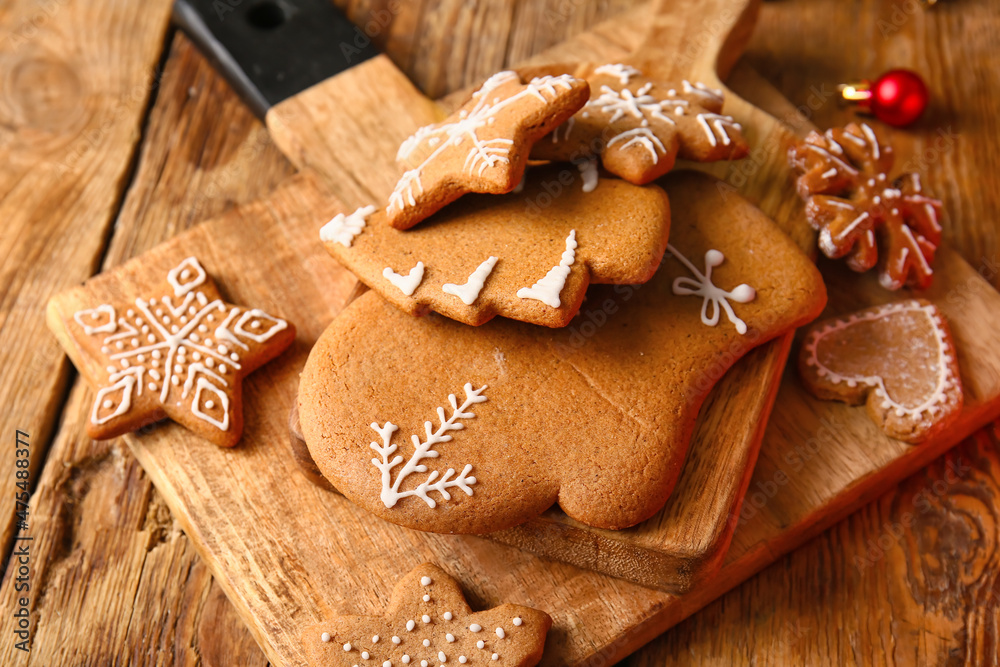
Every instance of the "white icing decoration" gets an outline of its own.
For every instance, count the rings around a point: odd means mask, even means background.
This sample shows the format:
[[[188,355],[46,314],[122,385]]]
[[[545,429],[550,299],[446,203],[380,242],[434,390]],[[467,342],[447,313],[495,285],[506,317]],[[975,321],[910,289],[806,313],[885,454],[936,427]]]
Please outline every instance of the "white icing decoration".
[[[372,458],[372,463],[381,471],[382,489],[380,497],[387,508],[393,508],[400,499],[410,496],[417,496],[433,509],[437,503],[430,497],[429,492],[437,491],[445,500],[450,500],[449,488],[459,488],[470,496],[474,494],[471,485],[476,483],[475,477],[469,477],[472,465],[467,463],[460,475],[452,480],[455,470],[450,467],[440,478],[438,471],[431,471],[426,479],[414,489],[399,491],[401,484],[412,472],[425,473],[428,468],[420,462],[427,458],[437,458],[440,454],[433,448],[437,444],[453,440],[447,432],[464,428],[458,420],[474,418],[476,414],[465,411],[473,405],[488,400],[482,393],[487,387],[475,389],[468,382],[464,386],[466,398],[460,407],[454,394],[450,394],[448,399],[453,411],[451,416],[446,418],[444,408],[438,407],[437,413],[441,423],[438,429],[434,430],[430,421],[425,422],[426,439],[423,443],[416,435],[411,436],[415,451],[392,482],[392,469],[404,461],[401,455],[389,458],[399,447],[392,442],[393,433],[399,428],[390,422],[380,426],[374,421],[370,427],[381,435],[382,445],[371,441],[370,446],[382,459]],[[423,616],[425,624],[430,621],[429,617]]]
[[[429,586],[432,582],[431,578],[427,576],[423,576],[420,581],[421,585],[425,586]]]
[[[514,141],[506,138],[480,139],[477,131],[492,123],[498,112],[528,96],[534,97],[544,103],[548,102],[547,96],[554,98],[559,94],[557,88],[571,90],[574,79],[570,75],[546,76],[533,79],[519,92],[504,99],[494,97],[490,100],[490,93],[504,84],[520,80],[516,72],[504,71],[491,76],[472,97],[476,102],[470,111],[463,111],[458,119],[438,126],[432,125],[422,127],[401,145],[397,155],[397,160],[406,161],[425,139],[430,147],[433,138],[441,139],[430,154],[417,166],[405,172],[390,195],[387,214],[416,204],[416,196],[424,192],[421,177],[422,170],[450,147],[456,147],[468,140],[469,146],[464,166],[467,173],[483,175],[487,169],[510,163],[509,154]]]
[[[700,95],[718,104],[722,104],[724,100],[723,92],[717,89],[711,88],[701,82],[696,82],[693,84],[687,80],[682,80],[683,91],[687,94]]]
[[[738,123],[730,116],[712,113],[702,113],[697,115],[697,121],[705,132],[713,148],[718,145],[718,140],[722,141],[723,145],[730,146],[731,140],[726,128],[731,128],[737,130],[742,130],[742,126]]]
[[[603,74],[616,77],[619,79],[620,84],[624,86],[628,84],[632,76],[641,76],[642,72],[631,66],[620,64],[607,64],[599,67],[594,70],[594,74]]]
[[[83,328],[86,335],[92,335],[96,333],[113,333],[117,329],[115,308],[108,304],[103,304],[95,308],[79,311],[74,314],[74,320]],[[98,325],[94,320],[99,320],[102,314],[107,316],[107,321]]]
[[[205,282],[207,275],[205,271],[196,258],[189,257],[184,260],[179,265],[168,272],[168,281],[174,289],[174,293],[176,297],[182,297]],[[191,278],[190,272],[193,268],[195,272],[195,276]],[[183,282],[179,281],[179,276]]]
[[[490,274],[499,258],[491,256],[488,259],[482,262],[463,285],[459,285],[451,283],[447,283],[442,286],[443,292],[458,297],[461,301],[467,305],[472,305],[478,297],[485,283],[486,279]]]
[[[453,615],[450,611],[443,613],[443,616],[444,620],[449,621],[453,620]]]
[[[517,626],[521,626],[523,622],[521,618],[519,617],[514,617],[512,621],[513,625]]]
[[[339,243],[345,247],[350,248],[354,240],[366,226],[367,220],[375,211],[375,206],[370,205],[358,209],[347,216],[340,212],[320,229],[320,237],[323,242]]]
[[[478,624],[474,623],[470,625],[469,630],[474,633],[479,633],[482,629],[482,627]]]
[[[620,148],[623,150],[635,145],[645,149],[649,154],[653,163],[657,163],[659,157],[658,152],[666,154],[666,150],[660,139],[650,130],[644,127],[640,127],[624,131],[610,139],[607,144],[610,147],[622,140],[628,139]]]
[[[495,631],[497,637],[501,639],[505,638],[505,632],[502,627],[497,627]]]
[[[540,301],[553,308],[557,308],[561,306],[560,294],[570,273],[571,267],[575,260],[575,250],[578,245],[575,238],[575,229],[571,231],[565,242],[566,248],[561,257],[560,263],[551,269],[544,277],[529,288],[520,288],[515,295],[522,299],[532,299]]]
[[[383,275],[387,280],[407,296],[411,296],[421,282],[424,274],[424,264],[418,261],[414,267],[405,276],[397,273],[389,267],[384,268]]]
[[[325,643],[329,643],[327,642],[331,641],[331,637],[329,633],[324,631],[321,635],[321,640]]]
[[[590,193],[597,187],[599,179],[599,175],[596,158],[592,158],[587,160],[579,162],[577,165],[582,177],[582,191],[586,193]],[[616,140],[619,137],[615,137],[612,141]]]
[[[942,321],[932,305],[922,305],[915,300],[888,304],[876,310],[839,319],[829,323],[821,329],[811,332],[804,344],[807,366],[817,367],[817,374],[835,384],[844,383],[851,387],[863,384],[873,388],[884,409],[894,410],[897,416],[920,420],[925,413],[932,415],[941,409],[940,405],[949,401],[947,391],[955,382],[952,371],[952,358],[948,351]],[[844,330],[859,322],[879,320],[903,312],[922,312],[927,318],[934,334],[937,348],[937,375],[935,384],[927,399],[917,406],[910,407],[893,400],[887,392],[883,378],[879,376],[843,375],[822,364],[818,359],[817,350],[820,341],[830,334]]]
[[[666,249],[695,276],[696,280],[683,276],[676,278],[673,283],[672,290],[675,295],[690,295],[703,297],[701,316],[702,322],[709,326],[716,326],[720,316],[720,309],[725,310],[729,320],[734,324],[738,333],[743,334],[747,333],[747,324],[736,316],[729,302],[748,303],[756,298],[755,289],[746,284],[741,284],[730,291],[725,291],[712,283],[712,269],[724,262],[724,255],[720,251],[712,249],[705,253],[705,274],[700,273],[676,248],[669,244]]]
[[[242,369],[238,355],[226,356],[229,350],[223,346],[213,348],[211,339],[201,339],[197,332],[207,330],[205,323],[213,321],[216,314],[229,312],[222,326],[216,329],[216,337],[248,350],[250,345],[264,342],[288,327],[287,323],[260,310],[228,306],[218,299],[210,300],[205,293],[196,289],[207,282],[207,275],[195,257],[188,257],[167,273],[167,281],[175,295],[146,300],[139,298],[114,322],[114,308],[108,305],[76,313],[73,318],[82,325],[87,335],[109,334],[102,338],[101,354],[126,370],[114,372],[114,365],[108,367],[110,386],[99,389],[90,420],[99,425],[126,413],[133,405],[132,394],[140,395],[144,387],[155,393],[159,389],[159,402],[165,406],[181,405],[181,401],[170,396],[173,391],[180,391],[180,398],[185,399],[195,390],[193,399],[188,407],[192,415],[224,431],[228,429],[230,418],[230,400],[224,389],[229,384],[221,375],[211,370],[218,360],[220,373]],[[109,321],[88,329],[86,324],[93,312],[109,316]],[[116,404],[109,398],[119,392],[123,393],[113,413],[100,416]],[[221,411],[221,418],[210,415],[205,410]],[[204,391],[216,395],[202,401]],[[143,382],[143,374],[148,374],[153,382]],[[237,317],[237,325],[231,330],[227,327]],[[144,335],[141,342],[138,336],[141,328]],[[187,354],[194,362],[187,365]],[[255,330],[248,332],[244,324]],[[175,306],[174,297],[181,300]]]

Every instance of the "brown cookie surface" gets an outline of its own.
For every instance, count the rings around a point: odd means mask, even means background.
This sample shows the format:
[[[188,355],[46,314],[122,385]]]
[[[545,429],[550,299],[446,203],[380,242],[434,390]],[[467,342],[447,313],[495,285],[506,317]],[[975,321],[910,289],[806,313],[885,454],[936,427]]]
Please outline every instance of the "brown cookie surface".
[[[955,352],[945,318],[934,305],[924,300],[905,300],[856,312],[846,316],[817,322],[808,329],[799,356],[800,375],[808,389],[819,398],[858,404],[865,402],[870,416],[889,436],[909,442],[919,442],[944,429],[960,413],[963,403],[963,393]]]
[[[598,67],[584,66],[573,72],[590,83],[591,97],[584,107],[536,145],[530,154],[533,159],[578,161],[589,155],[599,155],[604,166],[608,171],[632,183],[644,184],[662,176],[671,170],[677,157],[700,162],[737,159],[748,155],[748,146],[739,124],[731,117],[721,113],[724,100],[722,92],[687,80],[675,83],[652,80],[634,67],[622,64],[607,64]]]
[[[98,391],[86,426],[88,434],[97,440],[115,437],[167,417],[220,446],[235,446],[243,432],[242,378],[284,351],[296,337],[292,324],[259,310],[224,303],[213,281],[195,257],[188,257],[167,273],[160,288],[143,297],[103,303],[96,301],[70,313],[49,312],[62,320],[65,330],[83,361],[80,369]],[[78,301],[83,304],[88,298],[86,284]]]
[[[410,314],[419,315],[430,309],[466,324],[480,325],[497,315],[551,327],[565,326],[578,311],[589,283],[636,284],[649,280],[663,256],[669,232],[670,210],[666,194],[657,185],[638,186],[606,177],[587,189],[578,170],[570,165],[530,168],[522,191],[501,196],[468,195],[413,229],[403,232],[386,225],[385,214],[370,207],[347,216],[340,214],[321,229],[320,236],[331,255],[386,299]]]
[[[406,170],[390,197],[386,211],[388,224],[397,229],[408,229],[468,192],[500,194],[512,191],[521,180],[532,144],[569,117],[586,102],[590,93],[587,82],[567,75],[542,76],[523,81],[516,72],[504,71],[491,76],[463,106],[443,121],[421,128],[401,145],[396,159]]]
[[[825,289],[816,268],[771,221],[746,201],[730,193],[723,199],[713,178],[680,173],[668,179],[667,188],[679,219],[674,220],[670,248],[653,280],[642,286],[592,287],[579,317],[563,329],[547,329],[500,319],[474,329],[435,315],[410,319],[374,294],[365,294],[344,310],[318,340],[303,371],[298,400],[302,431],[316,465],[339,491],[377,516],[408,527],[437,532],[481,533],[516,525],[540,513],[556,502],[572,517],[589,525],[616,529],[632,525],[656,513],[671,492],[684,459],[698,411],[709,390],[733,363],[752,348],[817,316],[825,303]]]
[[[890,181],[888,175],[894,161],[892,146],[882,144],[868,125],[851,123],[844,128],[834,128],[822,134],[815,131],[789,150],[790,165],[800,173],[797,182],[798,193],[806,202],[807,220],[819,232],[819,248],[830,258],[844,258],[853,271],[864,272],[879,264],[879,281],[885,289],[896,290],[906,285],[922,289],[929,287],[933,277],[932,263],[935,251],[941,240],[941,201],[925,196],[918,173],[906,173]]]
[[[489,610],[474,613],[468,605],[457,582],[441,569],[427,562],[407,574],[395,587],[384,616],[339,616],[307,628],[301,635],[309,656],[309,664],[314,667],[355,667],[361,665],[374,665],[384,667],[428,667],[442,665],[510,665],[516,667],[531,667],[540,661],[551,619],[546,613],[524,606],[504,604]]]

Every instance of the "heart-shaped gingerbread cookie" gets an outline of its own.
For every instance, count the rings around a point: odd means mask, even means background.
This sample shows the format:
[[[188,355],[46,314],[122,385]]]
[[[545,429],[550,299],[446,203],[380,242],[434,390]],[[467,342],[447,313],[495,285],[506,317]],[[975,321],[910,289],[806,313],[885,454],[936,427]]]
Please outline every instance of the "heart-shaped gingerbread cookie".
[[[868,414],[889,436],[909,442],[919,442],[946,427],[960,412],[963,402],[963,393],[955,352],[946,322],[936,307],[926,300],[904,300],[860,311],[847,316],[818,322],[808,330],[799,357],[800,373],[808,389],[819,398],[844,401],[853,404],[867,403]]]

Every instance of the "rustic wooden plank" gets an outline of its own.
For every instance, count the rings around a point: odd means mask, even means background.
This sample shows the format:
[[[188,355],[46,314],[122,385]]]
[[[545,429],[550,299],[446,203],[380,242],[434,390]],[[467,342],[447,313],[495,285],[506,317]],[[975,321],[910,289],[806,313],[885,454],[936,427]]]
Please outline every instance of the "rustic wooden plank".
[[[32,612],[35,622],[30,660],[5,642],[0,663],[46,665],[65,664],[183,664],[228,665],[233,656],[242,656],[240,664],[267,664],[251,636],[223,597],[211,574],[126,446],[119,440],[96,442],[86,437],[84,426],[93,398],[84,381],[76,381],[63,410],[64,416],[32,500]],[[111,266],[241,202],[255,199],[291,174],[292,168],[270,141],[266,131],[184,37],[177,36],[168,61],[133,181],[117,221],[103,265]],[[12,606],[13,584],[8,579],[0,590],[0,599]]]
[[[127,179],[151,93],[156,85],[155,73],[171,3],[161,0],[141,6],[125,1],[58,4],[16,4],[0,13],[0,79],[5,82],[0,112],[0,220],[4,220],[0,241],[0,285],[0,423],[5,434],[19,429],[30,434],[33,449],[28,470],[36,478],[64,398],[70,370],[54,341],[44,333],[44,302],[55,293],[91,275],[97,267]],[[13,499],[16,480],[14,447],[0,448],[0,496]],[[0,549],[6,554],[15,531],[13,500],[0,512]]]

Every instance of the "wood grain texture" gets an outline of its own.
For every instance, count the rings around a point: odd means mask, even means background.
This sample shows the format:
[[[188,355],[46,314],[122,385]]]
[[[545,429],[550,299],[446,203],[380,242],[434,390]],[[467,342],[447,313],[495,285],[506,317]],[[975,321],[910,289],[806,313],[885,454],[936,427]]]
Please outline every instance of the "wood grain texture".
[[[0,104],[0,217],[3,222],[0,243],[0,423],[5,434],[19,429],[32,435],[31,474],[36,479],[55,426],[70,374],[64,358],[44,329],[43,304],[49,296],[91,275],[97,266],[127,179],[150,97],[156,85],[156,69],[171,3],[161,0],[141,6],[128,2],[17,4],[0,11],[0,81],[3,88]],[[14,448],[0,448],[0,498],[14,498]],[[6,555],[15,530],[13,500],[0,511],[0,547]]]
[[[159,664],[229,666],[232,656],[246,656],[245,665],[265,665],[266,661],[148,478],[122,441],[92,441],[83,431],[94,395],[80,379],[73,384],[31,506],[33,642],[30,656],[14,650],[9,642],[0,642],[0,664],[58,665]],[[133,181],[121,209],[103,265],[109,268],[240,202],[256,199],[293,172],[265,131],[184,37],[175,38]],[[13,609],[13,581],[8,577],[0,588],[0,605]]]
[[[811,3],[767,2],[748,59],[821,126],[843,123],[851,114],[839,110],[820,86],[879,72],[892,65],[931,63],[936,75],[928,80],[937,98],[932,116],[955,121],[963,151],[955,151],[937,138],[946,125],[922,121],[915,130],[894,132],[894,141],[913,141],[905,158],[932,172],[931,190],[943,196],[952,221],[957,210],[962,220],[945,230],[954,246],[989,280],[997,284],[996,228],[996,119],[991,91],[996,89],[995,71],[985,66],[1000,43],[1000,26],[989,2],[941,2],[926,15],[912,3],[872,0],[849,3],[820,0]],[[888,654],[897,664],[984,663],[974,651],[996,644],[983,625],[996,624],[996,567],[990,559],[971,583],[930,581],[949,588],[952,603],[944,620],[926,601],[931,594],[896,584],[908,579],[906,557],[883,558],[861,578],[848,573],[850,562],[883,534],[885,499],[862,510],[672,630],[640,654],[644,664],[796,663],[883,662]],[[233,609],[219,597],[219,588],[176,567],[164,578],[155,573],[171,561],[151,559],[108,594],[125,595],[138,588],[151,589],[159,605],[141,613],[122,606],[97,618],[88,611],[103,600],[85,592],[108,571],[96,569],[111,541],[130,538],[136,528],[119,522],[85,553],[81,541],[71,539],[39,560],[67,568],[59,584],[75,589],[70,599],[76,629],[35,639],[35,650],[51,657],[64,641],[77,650],[69,664],[110,664],[102,655],[132,655],[131,664],[185,664],[200,657],[202,664],[229,665],[233,656],[255,655],[247,664],[266,663],[248,635],[217,619]],[[512,33],[498,39],[497,52],[508,51],[510,63],[564,38],[569,31],[625,4],[551,1],[514,3]],[[197,55],[189,58],[202,78],[200,132],[176,143],[167,130],[147,150],[171,156],[147,175],[153,181],[200,159],[202,144],[225,145],[226,134],[242,125],[224,112],[240,104]],[[217,189],[209,182],[156,192],[161,216],[171,201],[183,213],[193,200],[215,191],[205,216],[237,200],[244,175],[283,168],[273,147],[259,152],[234,149],[219,173],[228,174]],[[177,635],[171,646],[149,652],[145,637],[156,637],[165,620],[186,611],[190,586],[204,586],[211,596],[202,608],[196,637]],[[405,48],[421,39],[416,14],[436,0],[413,4],[414,15],[400,13],[389,37],[403,61],[412,60]],[[911,548],[915,558],[945,561],[953,555],[953,532],[941,540],[916,540]],[[109,516],[144,498],[141,494],[104,494],[89,509]],[[62,445],[52,469],[66,467],[77,478],[100,456],[85,454],[76,461]],[[94,644],[95,630],[111,624],[129,625],[134,630],[121,636],[125,645]],[[723,177],[735,186],[754,169],[754,156],[728,171]],[[883,39],[875,20],[892,21],[897,8],[916,10],[902,13],[901,28]],[[42,599],[41,624],[54,623],[67,610]],[[107,481],[101,477],[71,498],[70,511]],[[980,458],[998,445],[976,439],[962,445]],[[63,494],[54,474],[39,480],[39,493]],[[185,107],[185,96],[160,93],[157,105]],[[971,515],[989,531],[988,515],[996,513],[995,504]],[[373,4],[363,0],[350,3],[362,19]],[[566,20],[551,22],[535,7],[552,9]],[[71,511],[47,523],[48,530],[76,516]],[[133,582],[154,579],[158,589]],[[953,496],[950,488],[940,499],[945,504]],[[462,85],[472,85],[478,77],[466,77]],[[976,76],[955,76],[972,68]],[[37,664],[61,664],[50,658]],[[182,533],[171,538],[186,543]],[[439,65],[449,62],[445,51]]]

